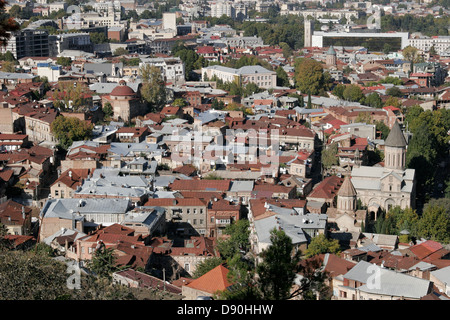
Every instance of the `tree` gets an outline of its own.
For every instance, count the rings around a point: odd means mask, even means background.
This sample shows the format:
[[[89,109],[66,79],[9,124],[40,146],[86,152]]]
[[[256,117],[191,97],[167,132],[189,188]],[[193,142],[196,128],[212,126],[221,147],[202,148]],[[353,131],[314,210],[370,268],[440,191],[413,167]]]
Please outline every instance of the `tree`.
[[[348,101],[356,102],[360,102],[364,98],[364,94],[362,92],[361,88],[357,85],[349,85],[348,87],[347,85],[343,92],[343,98]]]
[[[390,106],[397,107],[395,108],[400,108],[402,105],[400,99],[396,98],[398,97],[391,96],[385,101],[384,105],[385,107]]]
[[[141,95],[143,98],[149,105],[152,111],[160,111],[167,101],[165,82],[158,67],[148,64],[146,64],[141,67],[139,71],[142,78]]]
[[[288,87],[290,86],[289,78],[287,74],[284,69],[280,66],[276,69],[277,81],[277,86]]]
[[[433,165],[437,156],[436,145],[436,140],[431,132],[428,123],[423,123],[413,132],[413,136],[409,142],[406,154],[406,166],[416,170],[416,174],[418,186],[418,191],[420,191],[425,187],[431,183],[433,175]]]
[[[206,65],[206,62],[203,57],[199,55],[191,48],[186,47],[183,42],[177,41],[175,45],[172,49],[172,55],[180,58],[184,62],[185,66],[185,74],[186,80],[191,80],[193,76],[192,70],[200,69]]]
[[[407,207],[409,208],[401,209],[398,205],[390,210],[386,215],[386,219],[390,219],[392,229],[391,227],[390,233],[400,235],[401,230],[408,230],[411,235],[416,235],[418,227],[419,219],[418,215],[414,209]]]
[[[218,257],[212,257],[214,258],[209,258],[205,260],[197,265],[195,271],[192,276],[194,277],[192,278],[198,278],[210,271],[216,267],[223,263],[223,262],[222,258]]]
[[[337,156],[338,151],[338,147],[337,143],[332,143],[327,147],[322,150],[322,163],[324,168],[327,169],[331,168],[331,167],[339,164],[339,160]]]
[[[425,238],[440,242],[446,243],[450,242],[450,219],[445,207],[434,204],[424,206],[424,210],[418,226],[418,232],[420,236]]]
[[[320,254],[328,253],[337,254],[339,253],[340,249],[339,241],[335,239],[327,239],[325,235],[324,234],[320,234],[312,239],[305,252],[305,257],[308,258]]]
[[[404,48],[402,52],[404,58],[408,61],[415,63],[419,62],[421,58],[419,54],[419,53],[418,49],[412,46],[408,46]]]
[[[16,70],[15,63],[12,61],[3,61],[1,70],[4,72],[14,73]]]
[[[47,255],[34,252],[33,250],[25,252],[19,250],[7,251],[0,252],[0,275],[0,300],[55,300],[67,295],[70,295],[70,291],[67,287],[66,283],[68,275],[66,273],[67,268],[65,264],[52,259]]]
[[[380,120],[375,122],[376,127],[376,131],[382,132],[381,133],[381,139],[385,140],[388,136],[390,132],[390,131],[389,127],[382,121]]]
[[[85,96],[86,92],[86,87],[79,83],[75,86],[71,83],[65,82],[58,82],[57,87],[53,91],[52,97],[54,101],[54,106],[59,109],[65,111],[69,110],[76,112],[85,112],[86,102]]]
[[[14,31],[19,30],[20,28],[19,24],[16,22],[12,16],[7,17],[5,14],[5,9],[6,1],[4,0],[0,0],[0,45],[2,46],[6,46],[7,42],[11,36],[11,32]]]
[[[295,252],[292,240],[284,231],[273,229],[270,233],[270,237],[271,245],[261,253],[262,262],[257,266],[258,284],[260,290],[262,294],[262,298],[266,300],[285,300],[291,297],[291,293],[290,292],[295,280],[297,266],[300,260],[299,252]]]
[[[383,107],[383,103],[381,98],[379,94],[375,92],[373,92],[367,96],[365,100],[365,104],[373,108],[381,108]]]
[[[395,86],[386,90],[386,95],[394,97],[402,97],[403,95],[402,91],[397,87]]]
[[[106,102],[103,106],[102,110],[104,115],[104,119],[109,119],[113,116],[114,112],[112,106],[109,102]]]
[[[333,88],[332,93],[340,99],[344,99],[344,91],[346,88],[346,86],[342,84],[338,84]]]
[[[95,250],[91,260],[88,263],[88,268],[98,276],[97,277],[110,279],[113,272],[114,272],[118,269],[115,264],[117,259],[114,253],[114,248],[107,248],[103,246],[99,246],[101,247]]]
[[[69,57],[58,57],[56,61],[56,64],[60,65],[64,67],[70,66],[72,63],[72,59]]]
[[[297,88],[303,93],[307,93],[312,95],[316,95],[323,91],[325,87],[324,75],[323,68],[321,63],[313,59],[305,58],[300,58],[295,61],[295,79]]]
[[[239,219],[226,227],[224,233],[229,236],[227,239],[222,239],[218,241],[217,248],[221,255],[225,259],[230,259],[236,254],[240,253],[241,251],[245,252],[249,250],[250,246],[249,238],[250,234],[249,227],[249,221],[246,219]]]
[[[220,295],[222,299],[231,300],[243,300],[256,299],[260,298],[255,286],[254,276],[255,264],[254,259],[249,255],[250,243],[249,238],[250,234],[249,227],[249,221],[246,219],[240,219],[228,226],[226,228],[224,232],[229,238],[219,240],[217,248],[220,253],[222,258],[227,265],[229,269],[228,279],[233,285],[230,289]]]
[[[106,33],[100,32],[93,32],[91,33],[90,34],[90,41],[95,44],[100,44],[109,42],[108,41],[108,37],[104,34]]]
[[[119,56],[129,54],[128,50],[122,47],[117,47],[119,48],[115,49],[113,55],[115,56]]]
[[[70,117],[58,116],[51,124],[51,132],[59,142],[59,144],[62,148],[67,150],[72,144],[75,141],[85,140],[90,139],[92,133],[93,125],[74,117]]]

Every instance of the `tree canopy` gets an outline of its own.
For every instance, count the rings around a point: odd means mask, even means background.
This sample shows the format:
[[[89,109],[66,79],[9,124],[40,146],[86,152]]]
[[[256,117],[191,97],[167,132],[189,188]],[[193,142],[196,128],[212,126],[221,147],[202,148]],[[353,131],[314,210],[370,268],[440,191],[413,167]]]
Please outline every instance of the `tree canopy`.
[[[72,144],[75,141],[87,140],[92,136],[93,125],[74,117],[70,117],[58,116],[51,124],[51,131],[55,137],[59,142],[59,144],[62,148],[67,150]]]
[[[140,69],[140,74],[142,78],[141,95],[145,101],[149,104],[151,111],[159,111],[166,104],[167,100],[165,84],[164,80],[158,67],[148,64],[144,64]]]
[[[327,90],[327,85],[322,64],[314,59],[306,58],[298,58],[295,62],[295,80],[297,88],[303,93],[314,95],[320,94]]]

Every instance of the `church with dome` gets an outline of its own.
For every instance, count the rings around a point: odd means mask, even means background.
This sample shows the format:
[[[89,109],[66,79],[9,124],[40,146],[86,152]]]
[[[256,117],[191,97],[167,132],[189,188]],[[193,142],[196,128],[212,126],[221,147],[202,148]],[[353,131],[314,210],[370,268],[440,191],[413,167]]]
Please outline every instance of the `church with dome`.
[[[141,101],[139,96],[139,92],[135,92],[132,88],[128,86],[124,80],[121,80],[117,86],[112,90],[110,94],[102,97],[102,103],[103,107],[108,102],[111,104],[113,112],[113,120],[128,122],[133,118],[142,114],[145,113],[145,105]]]
[[[395,122],[385,142],[385,155],[384,166],[355,166],[351,172],[351,182],[356,192],[358,200],[359,198],[363,205],[367,206],[370,218],[375,219],[382,209],[388,211],[395,206],[399,206],[403,209],[408,207],[415,208],[416,187],[415,170],[406,168],[406,156],[407,142],[398,122]]]

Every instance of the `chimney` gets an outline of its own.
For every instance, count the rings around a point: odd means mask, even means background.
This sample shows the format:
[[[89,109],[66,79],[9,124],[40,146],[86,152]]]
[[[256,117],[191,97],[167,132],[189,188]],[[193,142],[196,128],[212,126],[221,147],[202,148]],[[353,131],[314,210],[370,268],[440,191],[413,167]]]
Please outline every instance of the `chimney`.
[[[24,221],[26,217],[25,208],[26,207],[22,206],[22,217]]]

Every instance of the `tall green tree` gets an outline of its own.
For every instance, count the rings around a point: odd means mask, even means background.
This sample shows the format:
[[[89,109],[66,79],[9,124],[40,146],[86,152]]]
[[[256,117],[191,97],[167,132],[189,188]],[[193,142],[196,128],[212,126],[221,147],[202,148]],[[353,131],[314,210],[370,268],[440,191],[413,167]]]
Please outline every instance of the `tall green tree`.
[[[295,62],[295,80],[297,88],[303,93],[314,95],[319,94],[325,90],[326,86],[325,82],[324,75],[323,67],[321,63],[313,59],[307,58],[298,58]]]
[[[332,143],[327,147],[322,150],[322,161],[323,167],[327,169],[331,168],[331,167],[339,164],[339,160],[337,156],[338,151],[338,147],[337,143]]]
[[[90,260],[88,264],[88,268],[95,273],[98,277],[102,278],[111,279],[112,273],[118,270],[116,264],[117,258],[114,253],[114,248],[107,248],[103,246],[95,250],[91,260]]]
[[[167,101],[166,89],[164,80],[158,67],[149,64],[145,64],[139,69],[142,80],[142,85],[140,91],[142,98],[149,104],[151,111],[160,111]]]
[[[286,235],[285,231],[273,229],[270,233],[270,239],[271,245],[261,253],[262,262],[258,264],[257,268],[258,280],[258,285],[264,299],[269,300],[285,300],[291,297],[291,291],[296,274],[297,266],[300,260],[300,254],[294,250],[292,239]]]
[[[279,86],[286,87],[290,87],[289,77],[288,76],[285,70],[280,66],[276,69],[277,81],[277,85]]]

